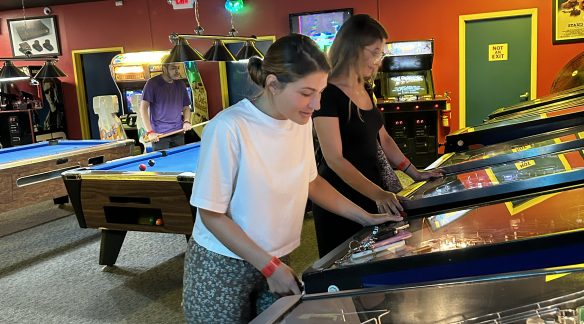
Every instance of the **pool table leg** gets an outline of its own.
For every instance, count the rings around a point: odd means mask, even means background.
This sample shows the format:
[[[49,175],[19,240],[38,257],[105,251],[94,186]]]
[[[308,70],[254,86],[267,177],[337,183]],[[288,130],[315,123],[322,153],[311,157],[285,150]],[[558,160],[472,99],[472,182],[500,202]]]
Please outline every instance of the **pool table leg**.
[[[126,235],[128,231],[107,230],[103,229],[101,232],[101,244],[100,249],[99,264],[102,265],[113,266],[115,263],[119,254],[122,245]]]

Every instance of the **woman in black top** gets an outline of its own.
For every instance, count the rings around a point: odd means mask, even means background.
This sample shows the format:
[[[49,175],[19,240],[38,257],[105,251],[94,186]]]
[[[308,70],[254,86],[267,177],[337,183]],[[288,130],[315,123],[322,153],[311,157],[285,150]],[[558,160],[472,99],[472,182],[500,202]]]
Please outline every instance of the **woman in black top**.
[[[416,169],[403,154],[383,126],[383,119],[381,113],[375,106],[365,84],[376,74],[383,57],[387,33],[381,24],[367,15],[354,15],[343,24],[330,49],[329,56],[332,67],[327,86],[323,92],[321,99],[321,108],[313,113],[314,124],[324,159],[319,168],[319,174],[330,183],[342,194],[369,212],[385,212],[393,215],[393,220],[398,221],[402,219],[400,213],[403,209],[396,195],[381,188],[381,178],[377,164],[377,145],[378,139],[389,162],[403,171],[417,181],[441,175],[437,172],[422,172]],[[319,253],[322,257],[362,228],[359,224],[347,220],[314,205],[313,210]]]

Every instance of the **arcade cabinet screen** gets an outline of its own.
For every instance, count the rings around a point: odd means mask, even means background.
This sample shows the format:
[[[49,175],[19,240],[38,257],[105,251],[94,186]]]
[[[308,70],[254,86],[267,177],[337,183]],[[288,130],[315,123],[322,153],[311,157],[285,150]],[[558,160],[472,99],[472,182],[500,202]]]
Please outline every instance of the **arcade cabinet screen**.
[[[291,32],[306,35],[313,39],[323,51],[327,51],[330,47],[338,31],[343,23],[351,16],[353,11],[351,8],[325,11],[289,14]]]
[[[125,90],[124,92],[124,96],[126,101],[127,111],[126,113],[137,113],[139,109],[140,102],[142,97],[142,90]]]
[[[402,73],[396,74],[391,74],[389,77],[389,82],[390,96],[395,97],[407,95],[417,95],[422,96],[428,94],[428,86],[425,74],[413,72],[406,73]]]

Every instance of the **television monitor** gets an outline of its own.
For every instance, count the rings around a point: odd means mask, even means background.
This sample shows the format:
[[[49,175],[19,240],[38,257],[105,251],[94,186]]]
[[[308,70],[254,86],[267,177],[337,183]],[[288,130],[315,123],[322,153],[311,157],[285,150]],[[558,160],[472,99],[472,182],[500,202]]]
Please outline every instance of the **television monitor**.
[[[344,22],[352,15],[353,11],[350,7],[343,9],[339,9],[313,12],[295,13],[289,15],[290,27],[291,32],[302,34],[308,36],[316,42],[323,51],[327,51],[330,47],[338,31]]]
[[[404,72],[399,74],[395,73],[390,73],[387,77],[388,83],[389,97],[397,97],[411,95],[422,96],[432,94],[428,86],[427,77],[424,72]]]

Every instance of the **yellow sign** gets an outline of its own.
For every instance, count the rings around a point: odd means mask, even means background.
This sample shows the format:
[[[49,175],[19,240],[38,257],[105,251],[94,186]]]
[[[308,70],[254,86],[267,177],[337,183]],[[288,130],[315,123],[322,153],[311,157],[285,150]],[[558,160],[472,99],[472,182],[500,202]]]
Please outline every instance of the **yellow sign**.
[[[529,145],[524,145],[512,148],[511,150],[515,153],[516,152],[525,151],[523,150],[531,149],[532,147],[532,145],[531,145],[527,144]]]
[[[489,47],[489,61],[503,61],[508,60],[508,45],[509,44],[506,43],[502,44],[490,44]]]
[[[535,161],[533,160],[527,160],[523,161],[515,163],[517,170],[521,170],[526,168],[531,167],[535,165]]]

